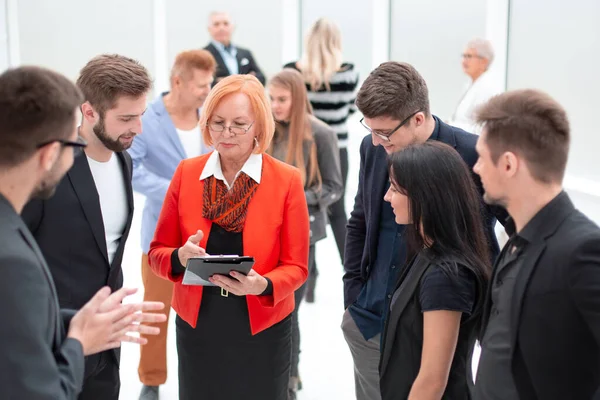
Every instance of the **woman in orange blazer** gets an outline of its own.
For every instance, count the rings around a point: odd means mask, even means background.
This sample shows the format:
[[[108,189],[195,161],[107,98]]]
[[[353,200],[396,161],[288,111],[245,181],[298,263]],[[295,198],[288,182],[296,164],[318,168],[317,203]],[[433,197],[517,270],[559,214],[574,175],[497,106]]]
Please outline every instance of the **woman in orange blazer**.
[[[210,154],[182,161],[175,173],[165,199],[149,254],[151,268],[160,276],[175,282],[172,306],[177,313],[176,326],[179,367],[179,398],[183,400],[200,398],[213,399],[286,400],[291,350],[291,314],[294,308],[294,292],[306,281],[309,243],[309,217],[300,171],[265,154],[274,133],[274,121],[261,84],[252,75],[233,75],[222,80],[213,88],[204,105],[200,123],[204,142],[216,149]],[[205,254],[234,254],[252,256],[255,260],[254,267],[247,276],[232,272],[229,276],[215,275],[210,281],[217,286],[193,286],[181,284],[187,259]]]

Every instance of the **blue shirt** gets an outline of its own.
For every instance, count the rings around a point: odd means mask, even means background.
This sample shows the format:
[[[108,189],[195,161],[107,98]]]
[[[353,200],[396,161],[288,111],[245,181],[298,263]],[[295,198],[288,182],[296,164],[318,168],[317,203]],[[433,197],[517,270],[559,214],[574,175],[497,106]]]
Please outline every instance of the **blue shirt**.
[[[239,70],[237,58],[237,48],[232,45],[231,44],[227,50],[222,43],[213,40],[212,43],[217,50],[221,56],[230,74],[230,75],[234,75],[239,74]]]
[[[354,304],[349,307],[349,311],[362,335],[367,341],[382,332],[384,322],[387,314],[388,304],[395,289],[395,284],[399,277],[405,262],[406,252],[406,244],[402,238],[405,226],[396,224],[392,206],[382,198],[379,235],[378,239],[377,254],[371,269],[370,276]],[[390,185],[389,181],[386,185],[386,192]]]
[[[406,256],[407,250],[404,235],[405,225],[399,225],[395,223],[395,217],[391,205],[382,198],[377,250],[373,263],[370,267],[371,272],[357,299],[348,309],[358,328],[367,341],[382,332],[389,308],[388,304],[395,290],[396,284],[407,261]],[[431,136],[428,140],[438,140],[439,134],[439,124],[436,118],[436,124]],[[389,180],[385,187],[385,192],[390,188]]]

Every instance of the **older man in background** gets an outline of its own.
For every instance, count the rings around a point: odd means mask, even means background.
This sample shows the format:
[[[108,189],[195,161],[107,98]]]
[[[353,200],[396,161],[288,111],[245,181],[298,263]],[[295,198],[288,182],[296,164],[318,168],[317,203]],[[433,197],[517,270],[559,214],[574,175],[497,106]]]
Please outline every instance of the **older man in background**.
[[[215,58],[217,65],[215,84],[222,79],[230,75],[243,74],[250,74],[256,76],[259,81],[264,85],[266,81],[264,75],[255,61],[252,54],[249,50],[236,46],[231,43],[231,37],[234,29],[234,25],[229,14],[225,12],[215,11],[210,14],[208,29],[212,39],[210,43],[205,47]]]
[[[491,42],[485,39],[476,38],[470,41],[467,45],[462,57],[462,67],[464,72],[469,76],[470,80],[465,89],[460,99],[456,109],[451,119],[448,123],[452,125],[476,134],[480,133],[481,127],[476,124],[474,117],[474,113],[477,107],[486,102],[495,95],[503,92],[503,85],[492,77],[488,72],[491,65],[494,59],[494,51]]]

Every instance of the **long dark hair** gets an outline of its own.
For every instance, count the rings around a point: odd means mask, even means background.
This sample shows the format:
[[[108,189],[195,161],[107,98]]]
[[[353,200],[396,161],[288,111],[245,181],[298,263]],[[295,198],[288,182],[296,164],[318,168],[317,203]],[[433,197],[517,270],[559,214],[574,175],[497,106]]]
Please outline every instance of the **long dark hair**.
[[[430,141],[425,143],[412,145],[391,155],[389,161],[390,181],[394,189],[407,196],[411,223],[406,227],[408,260],[427,246],[434,257],[446,260],[452,259],[460,261],[440,263],[440,266],[450,272],[457,272],[457,262],[463,264],[474,272],[478,278],[484,282],[489,279],[491,269],[488,243],[484,229],[483,216],[483,202],[477,191],[469,169],[458,153],[451,146],[435,141]]]

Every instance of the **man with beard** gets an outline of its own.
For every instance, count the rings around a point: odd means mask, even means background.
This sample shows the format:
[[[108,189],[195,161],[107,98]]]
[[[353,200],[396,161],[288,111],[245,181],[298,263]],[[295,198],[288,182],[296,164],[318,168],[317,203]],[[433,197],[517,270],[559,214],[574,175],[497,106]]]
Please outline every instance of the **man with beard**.
[[[59,309],[57,293],[44,258],[19,214],[29,199],[36,196],[49,198],[65,173],[73,165],[74,157],[87,143],[77,135],[75,116],[82,99],[80,91],[66,77],[46,69],[34,67],[23,67],[9,70],[0,75],[0,241],[0,268],[2,275],[0,282],[0,321],[0,391],[4,399],[76,399],[82,388],[84,373],[84,356],[119,346],[121,341],[144,343],[145,339],[128,336],[129,331],[156,335],[158,328],[145,326],[139,323],[164,321],[167,316],[153,313],[136,313],[141,310],[157,310],[163,307],[161,303],[121,304],[122,300],[136,290],[122,289],[111,295],[108,287],[101,288],[79,311]]]
[[[151,86],[151,80],[146,69],[136,61],[119,55],[101,55],[91,60],[81,71],[77,84],[84,97],[84,102],[81,106],[82,120],[78,134],[88,143],[83,156],[76,158],[72,168],[57,186],[56,194],[50,199],[30,202],[23,212],[23,216],[48,262],[57,290],[60,307],[80,309],[103,285],[117,291],[123,285],[123,276],[121,266],[125,244],[133,217],[133,197],[131,183],[131,159],[124,150],[130,147],[135,136],[142,131],[141,117],[146,108],[147,94]],[[84,387],[79,398],[83,400],[97,399],[118,400],[120,387],[119,370],[119,348],[97,354],[86,359]]]
[[[178,54],[171,71],[171,92],[162,93],[149,107],[142,119],[144,134],[137,139],[128,151],[133,161],[133,189],[146,196],[141,229],[142,260],[141,265],[144,288],[144,299],[165,302],[167,317],[169,312],[173,289],[173,283],[156,276],[148,265],[148,253],[166,192],[176,168],[183,159],[195,157],[207,152],[208,148],[203,144],[199,124],[199,110],[210,91],[216,66],[215,58],[207,50],[189,50]],[[167,381],[167,330],[168,322],[165,322],[160,335],[148,339],[148,344],[140,348],[139,377],[143,385],[140,400],[158,400],[158,387]]]

